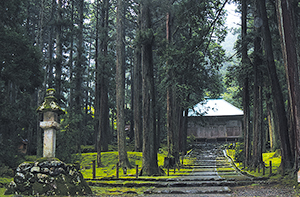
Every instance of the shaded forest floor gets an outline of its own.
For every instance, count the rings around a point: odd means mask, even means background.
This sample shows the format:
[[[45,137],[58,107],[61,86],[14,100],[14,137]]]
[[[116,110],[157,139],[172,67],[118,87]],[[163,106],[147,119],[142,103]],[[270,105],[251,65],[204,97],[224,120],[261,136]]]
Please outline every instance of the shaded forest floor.
[[[278,150],[274,152],[263,153],[263,159],[265,167],[265,171],[264,173],[262,167],[259,169],[255,169],[247,167],[247,168],[244,167],[242,162],[235,162],[236,156],[236,151],[238,150],[232,149],[227,149],[227,154],[231,159],[233,164],[241,173],[246,174],[250,176],[263,178],[261,179],[264,180],[264,184],[256,184],[245,186],[231,188],[232,192],[232,196],[292,196],[300,196],[300,185],[297,181],[297,175],[293,172],[289,172],[284,176],[281,174],[280,165],[281,160],[280,151]],[[270,164],[273,167],[270,171]]]
[[[174,178],[191,173],[193,169],[185,169],[184,171],[179,169],[181,167],[176,167],[176,169],[169,169],[169,177],[167,174],[167,169],[163,167],[164,163],[164,158],[167,157],[167,153],[164,149],[160,149],[158,156],[158,163],[159,167],[165,171],[165,176],[156,176],[152,177],[140,176],[136,180],[136,166],[138,166],[138,170],[140,173],[142,166],[142,152],[127,152],[129,161],[132,167],[133,168],[126,169],[126,173],[123,169],[119,169],[119,177],[120,178],[116,179],[116,165],[118,161],[118,152],[102,152],[101,157],[102,165],[99,167],[96,166],[96,178],[92,180],[93,176],[93,161],[97,161],[97,153],[85,153],[73,155],[77,163],[79,163],[81,167],[81,172],[89,184],[93,185],[93,182],[101,183],[101,187],[97,186],[91,186],[94,195],[105,196],[110,195],[134,195],[141,194],[148,189],[151,188],[151,180],[153,183],[158,180],[163,180],[171,177]],[[9,184],[13,179],[13,177],[0,177],[0,196],[4,195],[6,189],[5,186]],[[186,156],[183,160],[181,158],[181,165],[189,165],[194,162],[195,158],[191,158]],[[34,161],[38,158],[31,156],[26,158],[30,161]],[[145,182],[147,186],[142,186]],[[129,188],[128,185],[133,185]]]
[[[143,195],[143,193],[152,187],[150,182],[162,181],[169,178],[174,178],[191,173],[194,169],[182,168],[170,169],[168,177],[167,173],[167,169],[163,168],[164,158],[168,155],[162,148],[158,155],[158,165],[166,172],[165,176],[146,177],[140,176],[136,180],[136,167],[137,165],[140,172],[142,165],[142,152],[128,152],[128,158],[133,168],[127,169],[126,174],[121,168],[119,171],[119,179],[116,179],[116,166],[118,159],[118,152],[102,152],[102,165],[96,168],[96,178],[92,180],[93,172],[93,162],[97,157],[97,153],[85,153],[74,155],[80,164],[82,173],[84,177],[91,186],[94,195],[101,196],[132,196]],[[300,188],[295,176],[289,175],[284,177],[279,174],[280,156],[275,152],[270,153],[264,153],[264,161],[266,165],[265,176],[261,169],[260,172],[247,169],[243,169],[242,163],[234,162],[233,164],[242,171],[256,177],[261,177],[266,179],[265,184],[261,185],[256,185],[242,186],[230,188],[232,191],[232,196],[299,196],[300,192]],[[13,179],[12,177],[0,177],[0,196],[3,196],[5,191],[5,186],[10,183]],[[195,158],[187,156],[181,161],[181,166],[188,166],[194,163]],[[226,153],[234,159],[235,151],[230,149]],[[268,167],[269,161],[272,161],[272,173],[270,174],[269,165]],[[101,183],[102,186],[100,187],[92,183]],[[34,156],[30,158],[34,160]]]

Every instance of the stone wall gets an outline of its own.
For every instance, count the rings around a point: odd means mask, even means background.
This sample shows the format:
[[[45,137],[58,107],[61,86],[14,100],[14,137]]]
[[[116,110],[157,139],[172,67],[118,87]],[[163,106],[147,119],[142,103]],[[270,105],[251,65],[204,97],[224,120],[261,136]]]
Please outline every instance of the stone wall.
[[[40,162],[25,162],[19,165],[17,169],[14,177],[14,181],[9,184],[6,194],[13,194],[36,195],[82,195],[93,194],[89,186],[88,186],[79,170],[79,165],[77,166],[73,164],[66,164],[58,160],[48,160]]]

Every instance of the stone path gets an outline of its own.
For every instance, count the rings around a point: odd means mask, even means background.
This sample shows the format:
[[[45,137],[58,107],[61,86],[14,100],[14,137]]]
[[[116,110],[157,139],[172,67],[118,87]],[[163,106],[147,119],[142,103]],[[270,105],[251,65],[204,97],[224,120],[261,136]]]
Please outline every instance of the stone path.
[[[181,176],[180,178],[172,179],[170,178],[164,186],[162,185],[153,189],[147,191],[145,194],[153,196],[226,196],[231,196],[231,191],[229,187],[236,186],[248,185],[254,182],[251,178],[243,175],[237,171],[235,169],[230,163],[230,160],[225,156],[223,151],[222,144],[216,143],[202,143],[196,145],[192,152],[190,156],[197,158],[195,165],[189,167],[193,167],[193,172],[187,176]]]

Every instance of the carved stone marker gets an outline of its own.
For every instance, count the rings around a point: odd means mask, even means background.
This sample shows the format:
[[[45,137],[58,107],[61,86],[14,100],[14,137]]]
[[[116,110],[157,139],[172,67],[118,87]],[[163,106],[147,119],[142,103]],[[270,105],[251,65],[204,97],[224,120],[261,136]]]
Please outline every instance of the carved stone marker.
[[[38,108],[36,111],[43,114],[43,120],[40,124],[40,127],[44,129],[44,138],[43,157],[34,162],[25,162],[19,165],[14,176],[14,180],[7,186],[6,195],[20,195],[18,194],[37,196],[76,196],[91,195],[92,191],[84,179],[84,178],[80,171],[80,165],[76,164],[66,164],[55,157],[56,135],[56,130],[60,128],[58,115],[66,113],[56,103],[57,99],[54,97],[55,93],[55,89],[48,89],[43,103]]]
[[[60,129],[60,123],[59,125],[58,115],[60,115],[66,113],[60,108],[56,102],[57,100],[54,95],[55,95],[55,90],[51,88],[52,89],[47,89],[46,94],[46,96],[43,103],[38,107],[37,112],[39,113],[43,113],[43,120],[44,121],[40,122],[40,126],[44,131],[43,153],[43,157],[55,157],[56,137],[56,131]]]

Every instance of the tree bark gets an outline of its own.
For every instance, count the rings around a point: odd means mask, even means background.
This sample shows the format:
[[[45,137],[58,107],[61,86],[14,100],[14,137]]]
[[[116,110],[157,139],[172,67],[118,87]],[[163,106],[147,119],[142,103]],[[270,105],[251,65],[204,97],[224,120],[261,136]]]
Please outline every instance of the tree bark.
[[[174,117],[173,100],[173,94],[172,83],[171,81],[173,77],[172,76],[172,70],[169,64],[171,63],[167,61],[166,63],[167,71],[167,104],[167,139],[168,153],[168,157],[169,157],[173,156],[174,144],[174,140],[173,142],[174,136],[173,117]],[[172,5],[167,5],[169,6],[168,8],[169,10],[166,17],[166,33],[167,47],[169,47],[171,42],[171,15],[170,6]]]
[[[79,25],[77,37],[78,37],[77,48],[77,59],[75,71],[76,75],[76,82],[75,80],[76,87],[74,87],[75,105],[75,113],[79,114],[81,113],[82,101],[82,83],[83,81],[82,76],[84,69],[83,65],[84,63],[84,59],[83,55],[84,51],[83,42],[84,44],[83,35],[83,18],[84,18],[83,14],[84,4],[84,0],[80,0],[78,3]]]
[[[143,130],[143,165],[142,174],[150,176],[152,175],[159,174],[159,170],[157,160],[156,138],[155,117],[155,97],[154,86],[153,63],[152,47],[153,41],[153,32],[150,11],[151,0],[146,0],[141,2],[141,23],[142,31],[147,35],[143,38],[141,54],[142,52],[142,98]]]
[[[296,150],[295,155],[295,165],[298,170],[298,160],[300,152],[300,102],[299,97],[300,99],[300,94],[299,75],[296,48],[295,42],[296,44],[295,26],[293,8],[293,2],[289,0],[276,0],[277,10],[278,25],[281,41],[281,45],[287,80],[289,97],[289,102],[292,114],[292,122],[294,130],[292,134],[295,140],[295,144],[292,145],[294,150]]]
[[[249,82],[248,73],[245,73],[245,77],[243,87],[243,109],[244,115],[243,122],[244,136],[245,156],[245,164],[246,168],[249,164],[250,158],[251,157],[250,150],[251,143],[250,142],[250,129],[249,120],[250,116],[249,103],[250,105],[249,98]],[[242,33],[241,31],[242,37],[242,61],[243,67],[247,67],[249,62],[248,57],[248,52],[246,39],[247,33],[247,7],[248,5],[247,0],[242,0]]]
[[[263,162],[262,157],[262,85],[261,80],[262,76],[260,68],[263,62],[261,58],[262,51],[261,40],[260,33],[261,35],[261,27],[256,26],[256,35],[254,41],[254,60],[253,64],[254,80],[254,90],[253,103],[254,101],[253,107],[254,111],[253,120],[253,155],[252,164],[255,168]],[[259,16],[258,8],[256,8],[257,15]],[[257,0],[256,0],[256,6],[257,4]]]
[[[99,70],[100,72],[99,65],[99,50],[99,42],[100,22],[100,13],[99,15],[100,7],[100,0],[97,0],[96,5],[96,29],[95,48],[95,105],[94,114],[96,121],[94,128],[95,128],[94,134],[95,140],[96,138],[95,144],[97,152],[97,165],[99,168],[102,164],[101,157],[101,132],[99,132],[99,124],[100,104],[100,83]]]
[[[55,70],[55,80],[56,98],[57,98],[59,103],[61,102],[61,98],[62,94],[61,89],[61,85],[62,67],[62,55],[63,57],[62,50],[62,39],[61,41],[62,33],[62,28],[61,24],[62,20],[62,2],[63,1],[59,0],[57,2],[57,7],[56,20],[56,51]]]
[[[48,50],[48,56],[47,67],[47,71],[46,78],[47,78],[46,82],[48,86],[53,88],[54,86],[53,66],[53,53],[54,45],[53,36],[54,30],[53,25],[50,25],[48,28],[49,33]],[[56,1],[54,0],[52,0],[52,6],[51,17],[50,21],[52,22],[54,19],[55,9]]]
[[[125,119],[124,109],[125,97],[125,61],[124,28],[124,21],[125,11],[124,6],[122,0],[117,0],[117,29],[116,52],[116,94],[117,116],[117,126],[118,144],[119,162],[119,166],[126,168],[130,166],[128,159],[126,150],[126,146]]]
[[[265,0],[260,0],[262,1],[258,1],[261,15],[262,23],[263,21],[262,29],[264,41],[264,45],[265,53],[267,64],[269,77],[271,81],[272,93],[274,101],[275,107],[275,115],[278,122],[279,136],[281,144],[281,155],[282,153],[281,162],[282,172],[284,173],[285,169],[291,168],[294,160],[293,157],[293,153],[290,148],[290,141],[288,133],[288,129],[286,113],[284,104],[283,100],[283,96],[277,75],[272,46],[271,36],[269,27],[267,14],[266,9]]]
[[[99,112],[100,110],[99,119],[99,132],[101,132],[102,137],[101,142],[103,150],[106,151],[108,150],[109,135],[108,131],[109,131],[108,127],[109,123],[109,119],[108,98],[108,89],[106,81],[107,77],[108,64],[107,60],[108,46],[107,40],[108,41],[108,20],[109,14],[108,16],[109,8],[109,1],[107,0],[103,0],[102,12],[101,17],[101,33],[100,37],[102,38],[101,40],[100,47],[101,55],[104,60],[103,62],[102,60],[99,66],[100,68],[99,73],[100,71],[100,107]]]
[[[141,91],[142,93],[142,88],[141,83],[142,85],[141,70],[141,47],[140,43],[137,43],[135,47],[135,61],[133,70],[133,105],[134,121],[134,125],[135,145],[135,151],[140,152],[142,151],[142,112],[142,104],[141,106],[142,100],[141,96],[142,98]],[[140,15],[139,15],[137,20],[138,28],[137,26],[137,31],[141,31],[140,22]]]
[[[37,155],[38,157],[42,157],[43,155],[43,144],[42,131],[40,125],[40,123],[43,119],[42,114],[38,113],[37,116],[37,126],[36,124],[37,128],[36,127],[37,133],[36,132],[37,137]],[[37,106],[40,106],[43,101],[42,99],[43,99],[41,92],[42,92],[39,88],[37,91]]]
[[[172,89],[173,96],[172,94],[173,101],[172,106],[172,126],[173,136],[172,141],[173,145],[172,156],[173,156],[175,160],[175,164],[177,164],[179,161],[179,138],[180,120],[180,115],[181,111],[178,102],[177,93],[176,89],[176,85],[173,84],[172,87],[173,91]]]
[[[83,89],[82,91],[83,81],[82,75],[84,72],[84,65],[85,61],[84,52],[84,45],[83,34],[84,24],[83,26],[84,20],[84,0],[79,0],[78,4],[79,26],[78,32],[77,55],[76,71],[76,87],[74,87],[75,99],[75,114],[82,114],[81,110],[83,106]],[[82,125],[78,120],[77,125],[77,126],[79,133],[77,137],[77,148],[79,152],[80,150],[80,146],[82,142],[82,134],[83,136],[82,129]]]

